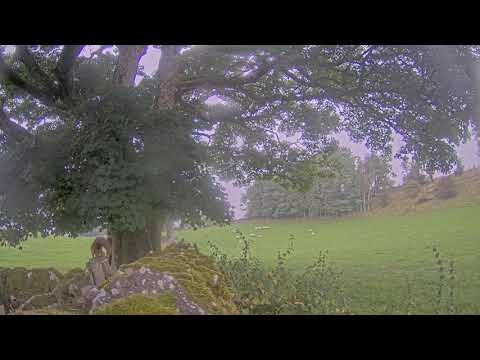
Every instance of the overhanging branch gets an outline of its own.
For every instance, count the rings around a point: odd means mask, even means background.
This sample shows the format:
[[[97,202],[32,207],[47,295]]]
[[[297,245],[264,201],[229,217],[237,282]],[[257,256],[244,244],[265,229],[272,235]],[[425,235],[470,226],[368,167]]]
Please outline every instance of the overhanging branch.
[[[114,74],[113,78],[114,84],[124,86],[130,86],[134,85],[134,81],[137,74],[138,66],[141,59],[146,53],[148,46],[140,45],[117,45],[119,52],[118,60],[116,68]]]
[[[214,79],[206,77],[201,77],[194,79],[180,82],[179,87],[183,90],[189,90],[201,87],[224,88],[235,88],[244,85],[254,83],[258,81],[265,75],[275,67],[276,63],[272,62],[273,63],[265,63],[260,66],[259,67],[243,77],[238,77],[238,76],[233,79],[225,78],[220,78]]]
[[[16,56],[26,67],[30,75],[35,78],[38,82],[42,84],[45,89],[52,95],[58,93],[58,86],[54,82],[52,78],[46,73],[43,70],[38,64],[33,54],[28,50],[27,46],[23,45],[17,45],[16,50]]]
[[[2,57],[0,55],[0,81],[4,81],[8,82],[37,99],[46,105],[52,106],[56,106],[54,97],[50,93],[46,93],[43,89],[36,86],[22,79],[9,65],[5,63]]]
[[[70,93],[72,81],[72,72],[75,61],[83,49],[85,45],[65,45],[63,49],[59,60],[55,69],[55,73],[63,88],[66,94]]]
[[[28,131],[18,124],[12,121],[4,111],[2,106],[0,106],[0,129],[6,136],[7,141],[15,143],[19,143],[24,141],[28,139],[33,139],[33,135],[28,132]]]

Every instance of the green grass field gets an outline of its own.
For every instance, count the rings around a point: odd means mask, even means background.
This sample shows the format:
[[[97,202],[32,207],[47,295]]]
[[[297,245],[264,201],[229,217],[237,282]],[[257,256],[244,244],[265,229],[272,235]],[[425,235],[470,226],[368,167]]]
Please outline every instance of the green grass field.
[[[55,267],[58,271],[65,272],[76,267],[84,268],[90,256],[90,246],[92,242],[92,238],[86,237],[71,238],[65,237],[47,238],[39,238],[26,241],[22,245],[22,249],[6,247],[0,247],[0,267],[14,267],[37,268]]]
[[[243,222],[226,227],[213,227],[192,231],[182,231],[179,236],[190,242],[196,242],[204,252],[208,252],[208,241],[215,243],[225,254],[239,255],[240,244],[233,231],[236,227],[247,236],[252,233],[263,235],[254,239],[253,250],[256,255],[268,264],[274,264],[278,251],[287,249],[290,233],[295,236],[294,245],[295,251],[287,265],[294,271],[301,271],[322,250],[328,250],[328,261],[344,272],[343,277],[348,293],[352,300],[351,309],[354,313],[389,313],[388,306],[401,300],[406,295],[407,281],[411,283],[411,290],[418,304],[427,301],[428,294],[432,292],[439,275],[432,253],[432,245],[438,243],[442,258],[455,260],[457,282],[455,302],[462,313],[480,313],[480,206],[472,207],[440,209],[432,212],[397,216],[382,215],[323,221],[288,220]],[[89,256],[90,238],[32,239],[24,244],[23,250],[0,248],[0,266],[48,267],[53,266],[62,271],[75,267],[83,267]],[[255,231],[257,225],[269,225],[271,229]],[[309,228],[316,234],[310,234]]]
[[[208,251],[208,240],[215,244],[228,255],[238,255],[240,245],[232,231],[235,226],[246,235],[253,233],[262,235],[262,237],[254,237],[254,253],[268,264],[274,264],[278,250],[287,249],[289,241],[289,232],[295,236],[294,244],[295,252],[289,262],[290,269],[300,271],[313,260],[314,256],[321,250],[327,250],[329,261],[344,272],[344,278],[348,293],[352,300],[352,311],[356,313],[375,313],[390,312],[387,306],[402,300],[406,295],[407,283],[410,282],[411,292],[419,304],[425,303],[434,290],[439,274],[432,251],[432,245],[438,244],[442,256],[445,260],[454,259],[458,286],[455,292],[456,303],[462,313],[480,313],[480,207],[472,207],[443,209],[427,213],[398,216],[374,216],[324,221],[283,220],[274,221],[240,223],[224,228],[215,227],[194,231],[187,231],[182,234],[185,240],[197,242],[201,250]],[[255,231],[257,225],[269,225],[272,229]],[[311,235],[308,229],[312,229],[315,235]]]

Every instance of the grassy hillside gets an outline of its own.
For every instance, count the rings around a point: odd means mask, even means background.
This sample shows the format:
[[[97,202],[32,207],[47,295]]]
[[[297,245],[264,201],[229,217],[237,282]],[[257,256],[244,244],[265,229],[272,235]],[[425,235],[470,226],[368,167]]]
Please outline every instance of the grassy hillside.
[[[414,212],[426,212],[437,209],[460,207],[468,207],[480,205],[480,169],[472,169],[464,172],[461,176],[451,176],[454,183],[454,188],[458,195],[453,198],[444,200],[436,199],[434,195],[434,191],[440,179],[436,179],[432,182],[422,186],[418,195],[414,198],[409,198],[405,187],[399,187],[393,190],[390,197],[389,205],[384,208],[377,207],[370,213],[374,215],[383,214],[404,214]],[[428,201],[420,202],[420,197]]]

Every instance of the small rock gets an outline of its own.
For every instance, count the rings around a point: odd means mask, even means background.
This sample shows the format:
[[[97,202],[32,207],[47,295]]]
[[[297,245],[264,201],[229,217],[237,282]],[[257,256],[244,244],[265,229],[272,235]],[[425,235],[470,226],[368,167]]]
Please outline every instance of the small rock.
[[[59,279],[53,272],[49,271],[48,273],[50,281],[58,281]]]
[[[82,297],[85,297],[88,293],[90,290],[94,288],[92,285],[87,285],[85,286],[80,289],[80,293]]]
[[[163,280],[159,280],[158,279],[157,284],[162,291],[164,288],[164,282]]]

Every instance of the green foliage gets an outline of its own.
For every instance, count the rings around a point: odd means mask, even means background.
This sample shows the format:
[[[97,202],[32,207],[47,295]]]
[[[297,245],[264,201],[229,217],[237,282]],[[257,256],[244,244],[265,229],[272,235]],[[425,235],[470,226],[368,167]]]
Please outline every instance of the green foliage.
[[[210,250],[219,267],[232,285],[235,295],[235,301],[242,314],[269,314],[273,315],[290,314],[330,314],[346,311],[347,300],[344,294],[340,277],[341,273],[327,263],[325,253],[321,252],[313,264],[306,267],[302,274],[295,275],[286,266],[287,259],[292,256],[294,251],[293,244],[294,236],[290,235],[290,244],[286,251],[278,253],[275,266],[271,269],[266,267],[261,261],[252,254],[251,243],[241,232],[237,230],[236,235],[241,238],[241,255],[237,258],[230,258],[220,252],[217,246],[210,243]]]
[[[427,183],[427,177],[425,172],[422,168],[421,164],[417,161],[412,160],[404,159],[402,163],[402,166],[404,174],[404,178],[403,180],[405,184],[412,181],[418,183],[419,185],[423,185]]]
[[[433,246],[432,250],[438,269],[438,290],[436,294],[435,301],[436,312],[439,314],[443,313],[450,314],[455,313],[455,276],[454,259],[447,262],[441,258],[438,246]]]
[[[252,254],[251,243],[237,228],[236,233],[240,237],[241,247],[239,257],[229,257],[221,252],[215,244],[209,243],[211,253],[232,284],[236,295],[235,300],[242,314],[272,315],[291,314],[347,314],[352,313],[349,309],[350,301],[345,292],[345,283],[341,272],[327,262],[327,253],[322,251],[312,264],[308,266],[302,271],[295,274],[286,265],[287,259],[293,255],[293,243],[291,242],[286,251],[278,253],[274,266],[269,268]],[[400,300],[393,300],[385,306],[384,310],[377,310],[388,314],[453,314],[457,312],[455,301],[455,275],[454,260],[447,262],[441,258],[437,245],[432,247],[435,267],[438,277],[422,296],[412,291],[412,283],[408,280]],[[294,236],[290,234],[290,241],[294,240]]]
[[[192,130],[189,119],[172,112],[155,112],[147,110],[145,102],[135,95],[136,89],[116,89],[99,101],[87,104],[79,110],[81,114],[73,123],[54,127],[49,124],[37,126],[38,150],[32,152],[30,148],[7,150],[0,154],[0,176],[3,180],[0,186],[0,193],[4,194],[0,203],[4,240],[12,243],[40,230],[42,235],[57,234],[75,234],[99,226],[109,225],[113,231],[133,231],[144,229],[152,213],[159,210],[174,212],[192,225],[201,225],[206,217],[222,224],[232,216],[223,189],[213,177],[209,168],[205,166],[205,153],[203,144],[196,144],[189,135]]]

